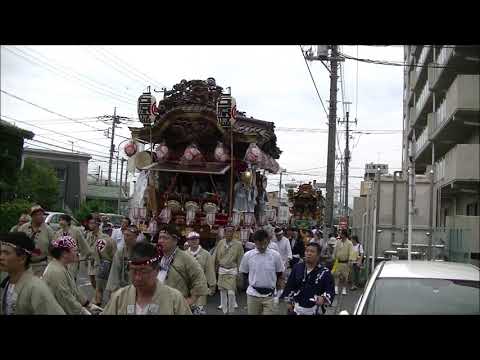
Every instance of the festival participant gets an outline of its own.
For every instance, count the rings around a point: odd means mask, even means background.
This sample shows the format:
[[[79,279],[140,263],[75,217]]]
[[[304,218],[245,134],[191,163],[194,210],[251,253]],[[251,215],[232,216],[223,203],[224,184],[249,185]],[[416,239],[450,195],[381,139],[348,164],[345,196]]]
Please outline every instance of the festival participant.
[[[237,280],[238,271],[244,252],[243,246],[241,242],[237,240],[233,240],[233,236],[234,228],[230,226],[225,229],[224,239],[222,239],[218,242],[213,254],[215,266],[218,270],[218,279],[217,284],[220,291],[221,301],[220,307],[224,314],[235,312]]]
[[[31,221],[31,218],[27,212],[25,212],[20,215],[20,216],[17,224],[13,226],[10,230],[10,232],[17,232],[20,227],[25,224]]]
[[[332,304],[334,297],[334,281],[329,269],[319,264],[321,247],[316,243],[310,243],[305,250],[305,261],[297,263],[292,270],[281,298],[286,298],[290,299],[289,314],[304,315],[319,315],[319,308],[324,314],[326,311],[326,306]]]
[[[123,232],[125,246],[117,250],[114,256],[107,284],[106,289],[110,294],[121,288],[132,284],[132,280],[128,271],[128,259],[131,257],[133,248],[137,242],[137,239],[140,232],[138,228],[134,225],[129,225]]]
[[[53,259],[49,263],[42,278],[49,287],[56,299],[67,315],[89,315],[93,312],[100,312],[102,309],[95,305],[90,303],[85,296],[81,293],[71,272],[68,267],[76,262],[78,258],[77,245],[74,239],[68,235],[62,235],[51,243],[49,249],[49,253]]]
[[[180,235],[177,231],[174,226],[168,226],[166,230],[161,230],[159,234],[158,242],[157,246],[163,255],[160,264],[160,270],[158,274],[158,279],[165,284],[180,291],[185,298],[188,305],[191,306],[196,303],[199,297],[208,295],[209,291],[206,278],[199,263],[187,252],[178,248],[178,243],[180,239]]]
[[[80,250],[81,258],[86,260],[92,253],[90,248],[80,229],[71,225],[72,220],[71,216],[65,214],[59,215],[59,222],[60,228],[55,234],[55,239],[57,239],[61,236],[70,236],[75,242],[78,250]],[[78,258],[75,262],[69,263],[68,268],[72,275],[74,280],[76,281],[80,270],[80,262]]]
[[[342,229],[340,235],[341,239],[337,240],[333,254],[333,258],[336,264],[334,265],[336,269],[335,268],[334,276],[336,281],[335,288],[335,293],[338,294],[339,292],[339,288],[343,286],[342,295],[347,295],[347,291],[346,288],[350,270],[349,263],[353,250],[353,246],[352,242],[348,238],[348,232],[346,229]]]
[[[201,247],[200,242],[200,235],[196,232],[191,232],[187,235],[187,239],[189,246],[187,251],[197,260],[201,267],[205,275],[210,292],[209,294],[212,295],[215,293],[216,283],[216,278],[214,260],[210,253]],[[205,295],[200,297],[197,301],[192,307],[192,312],[195,314],[206,314],[207,296]]]
[[[132,284],[122,288],[113,293],[109,302],[106,306],[103,315],[191,315],[191,310],[184,297],[179,291],[162,283],[158,278],[161,256],[153,244],[144,242],[140,242],[135,244],[132,250],[132,255],[129,261],[129,270]]]
[[[31,259],[32,266],[31,267],[35,275],[39,277],[42,276],[48,262],[48,249],[49,245],[54,239],[54,232],[49,225],[45,224],[45,211],[40,205],[34,205],[30,211],[31,221],[19,227],[18,231],[23,232],[29,237],[33,239],[35,245],[35,249]]]
[[[249,285],[247,289],[247,307],[249,315],[272,315],[273,311],[274,303],[273,299],[276,289],[281,289],[283,286],[283,280],[282,275],[285,269],[280,255],[278,252],[268,248],[269,238],[269,234],[264,230],[259,230],[254,233],[253,238],[256,248],[245,253],[240,265],[239,271],[248,276]]]
[[[65,313],[44,281],[34,275],[30,269],[30,265],[35,245],[34,240],[22,232],[11,232],[13,233],[0,234],[0,271],[8,273],[8,275],[0,284],[0,315],[64,315]]]
[[[94,276],[94,282],[92,282],[96,291],[95,300],[96,305],[101,307],[104,293],[108,279],[114,255],[116,251],[116,245],[115,241],[105,234],[100,231],[97,219],[99,219],[91,217],[88,223],[89,229],[91,230],[90,237],[87,241],[90,245],[94,256],[94,260],[93,265],[90,263],[89,273],[90,277]]]

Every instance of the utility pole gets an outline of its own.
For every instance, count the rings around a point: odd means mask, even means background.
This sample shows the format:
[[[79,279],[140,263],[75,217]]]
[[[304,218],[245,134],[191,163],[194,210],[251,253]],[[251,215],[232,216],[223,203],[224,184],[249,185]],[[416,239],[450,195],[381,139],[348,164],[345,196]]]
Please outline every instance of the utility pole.
[[[345,187],[344,198],[344,215],[348,217],[348,197],[349,175],[349,164],[351,157],[349,145],[350,134],[350,130],[349,126],[350,122],[349,117],[349,111],[346,111],[344,121],[339,121],[339,123],[346,123],[346,145],[344,157],[344,169],[345,179],[344,183]],[[343,104],[351,104],[350,102],[346,102]],[[358,122],[355,118],[355,124]]]
[[[407,247],[408,247],[407,259],[411,261],[412,241],[413,224],[414,216],[414,198],[415,176],[415,167],[413,158],[415,151],[416,144],[415,141],[415,131],[414,129],[412,139],[409,139],[409,155],[408,186],[408,231],[407,235],[408,243]]]
[[[117,154],[116,159],[116,173],[115,182],[118,183],[118,178],[119,162],[119,157]]]
[[[122,185],[123,169],[124,159],[122,158],[121,164],[121,168],[120,172],[121,176],[120,177],[119,190],[118,197],[117,210],[117,214],[120,214],[120,206],[122,195]]]
[[[343,215],[342,207],[343,203],[343,199],[344,175],[344,171],[343,173],[344,167],[343,158],[339,158],[340,162],[340,181],[339,188],[338,209],[337,211],[339,216]]]
[[[116,124],[120,123],[119,122],[116,115],[116,106],[114,109],[114,113],[112,121],[112,134],[111,141],[110,156],[109,161],[108,180],[108,184],[110,187],[111,183],[111,178],[112,166],[114,150],[115,150],[114,143],[115,130]]]
[[[331,53],[328,57],[326,45],[318,45],[318,53],[316,57],[307,54],[307,60],[320,60],[330,73],[330,93],[329,112],[328,116],[329,120],[328,145],[326,188],[325,217],[324,226],[324,237],[327,241],[330,232],[333,232],[333,215],[335,183],[335,151],[336,131],[337,111],[338,61],[344,61],[344,58],[340,58],[338,55],[338,45],[331,45]],[[328,68],[323,61],[324,60],[330,61],[331,66]]]
[[[281,196],[282,186],[282,176],[285,171],[286,171],[285,169],[281,169],[280,174],[279,189],[279,193],[278,198],[279,196],[279,205],[280,203]]]
[[[111,183],[113,158],[115,151],[114,138],[115,140],[115,130],[117,126],[117,125],[121,124],[121,120],[126,120],[129,118],[125,117],[117,116],[116,111],[116,106],[114,109],[114,113],[113,117],[111,116],[104,116],[101,118],[112,118],[112,125],[111,144],[110,151],[109,164],[108,177],[108,181],[107,183],[110,187]]]
[[[345,166],[345,191],[344,195],[345,205],[345,210],[344,215],[348,217],[348,194],[349,178],[348,180],[349,174],[349,161],[350,157],[349,146],[349,113],[347,110],[346,115],[346,147],[344,156]]]
[[[330,70],[331,70],[329,113],[328,151],[327,162],[326,187],[326,212],[324,236],[325,240],[328,240],[328,234],[333,231],[334,180],[335,174],[335,149],[336,131],[337,109],[337,86],[338,76],[337,72],[338,70],[337,45],[332,45],[330,61],[331,65]]]

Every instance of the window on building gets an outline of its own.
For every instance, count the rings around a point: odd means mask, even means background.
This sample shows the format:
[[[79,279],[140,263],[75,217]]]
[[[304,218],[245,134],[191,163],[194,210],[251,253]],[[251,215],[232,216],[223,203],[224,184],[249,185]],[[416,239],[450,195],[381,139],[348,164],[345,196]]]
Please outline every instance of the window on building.
[[[66,169],[64,168],[56,168],[58,169],[54,169],[56,170],[56,174],[59,181],[65,181],[66,171]]]
[[[478,202],[468,204],[466,208],[466,215],[469,216],[479,216],[479,202],[477,201]]]

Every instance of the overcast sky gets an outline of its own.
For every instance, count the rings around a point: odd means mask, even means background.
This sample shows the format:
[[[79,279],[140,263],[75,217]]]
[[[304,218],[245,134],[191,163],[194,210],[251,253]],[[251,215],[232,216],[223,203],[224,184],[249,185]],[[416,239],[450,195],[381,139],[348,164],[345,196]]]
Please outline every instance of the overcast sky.
[[[299,46],[26,46],[1,46],[1,90],[46,109],[41,109],[2,92],[0,108],[2,119],[13,122],[18,126],[34,132],[36,140],[71,149],[78,151],[96,154],[88,167],[92,174],[100,164],[106,172],[109,141],[99,129],[107,129],[108,125],[92,118],[103,115],[111,115],[115,106],[119,115],[137,119],[136,104],[138,97],[149,84],[159,89],[163,86],[170,88],[181,80],[215,78],[219,86],[230,87],[237,102],[237,108],[258,119],[275,122],[277,132],[278,145],[283,152],[279,160],[280,166],[290,172],[306,173],[310,175],[284,174],[284,182],[303,180],[325,182],[328,133],[310,131],[296,132],[292,128],[327,129],[327,117],[320,103],[300,50]],[[344,100],[350,102],[350,120],[358,119],[358,126],[351,125],[352,130],[402,130],[403,68],[346,60],[344,66]],[[391,172],[401,167],[401,132],[393,134],[354,134],[350,142],[352,148],[349,194],[351,205],[353,196],[358,196],[365,163],[378,161],[388,164]],[[347,54],[364,58],[397,61],[403,61],[403,46],[343,46],[342,51]],[[321,62],[312,62],[310,66],[322,99],[328,112],[329,86],[329,74]],[[269,190],[277,190],[279,175],[269,177]],[[45,147],[62,151],[66,150],[32,141],[30,147]],[[343,154],[345,146],[345,134],[339,133],[340,150]],[[127,125],[118,131],[121,136],[130,137]],[[338,117],[343,118],[342,107],[339,103]],[[59,115],[75,118],[77,122],[65,119]],[[125,138],[116,138],[115,144],[119,144]],[[342,100],[341,90],[337,99]],[[70,136],[90,142],[82,142]],[[336,129],[345,129],[343,124]],[[358,94],[356,88],[358,73]],[[158,101],[163,95],[157,94]],[[65,134],[60,135],[50,130]]]

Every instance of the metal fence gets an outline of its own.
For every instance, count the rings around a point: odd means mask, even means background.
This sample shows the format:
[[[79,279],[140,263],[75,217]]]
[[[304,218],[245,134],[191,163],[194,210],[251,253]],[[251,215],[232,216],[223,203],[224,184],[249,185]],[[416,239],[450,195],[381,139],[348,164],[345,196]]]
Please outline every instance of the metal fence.
[[[431,259],[434,261],[445,261],[465,263],[471,263],[472,235],[472,229],[468,228],[442,227],[434,228],[432,233],[431,250]],[[400,260],[408,258],[408,244],[404,242],[403,236],[396,236],[397,241],[391,243],[390,248],[384,251],[380,249],[380,235],[390,240],[390,230],[381,230],[381,234],[377,230],[377,234],[375,248],[375,260],[372,265],[373,243],[373,225],[368,225],[362,229],[360,228],[351,228],[351,234],[359,237],[363,246],[365,254],[365,263],[368,275],[372,272],[374,267],[383,260]],[[417,229],[418,232],[425,232],[425,235],[421,241],[413,241],[412,246],[412,259],[417,260],[428,260],[430,251],[429,238],[429,231]]]
[[[471,263],[472,234],[472,230],[467,228],[457,228],[444,227],[440,228],[435,228],[432,234],[433,254],[433,259],[439,260],[466,263]]]

